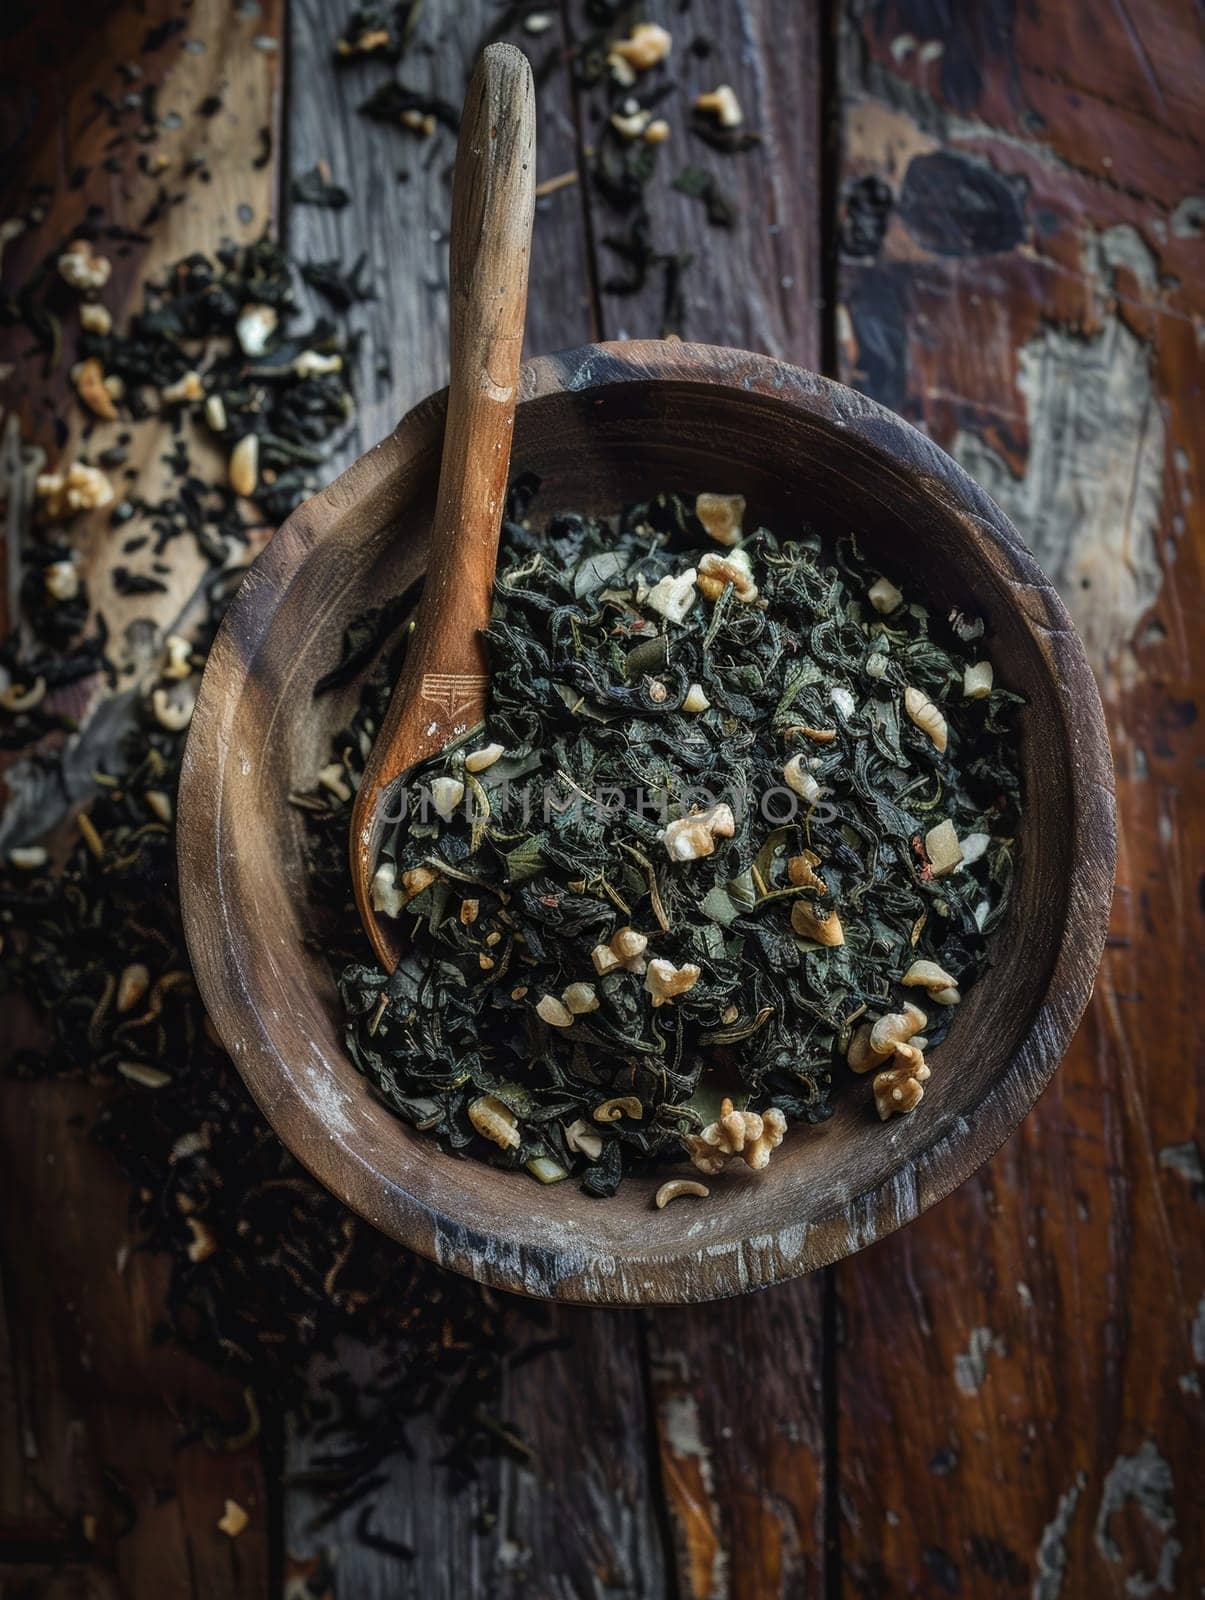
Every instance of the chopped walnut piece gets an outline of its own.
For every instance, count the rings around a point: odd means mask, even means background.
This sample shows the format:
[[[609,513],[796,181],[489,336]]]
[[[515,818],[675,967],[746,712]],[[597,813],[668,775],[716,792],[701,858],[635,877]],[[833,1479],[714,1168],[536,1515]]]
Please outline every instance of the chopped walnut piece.
[[[622,61],[636,72],[644,72],[667,58],[672,48],[672,36],[662,25],[643,21],[634,26],[626,40],[621,40],[612,45],[608,59],[615,57]]]
[[[659,836],[671,861],[688,861],[706,857],[714,854],[717,839],[733,838],[735,831],[735,819],[730,807],[722,801],[704,811],[670,821]]]
[[[78,396],[84,405],[102,420],[115,420],[118,415],[113,396],[106,384],[104,373],[99,360],[89,356],[74,369],[72,376]]]
[[[567,986],[562,993],[561,999],[567,1010],[574,1015],[586,1014],[599,1009],[600,1003],[594,984],[586,982],[576,982]]]
[[[700,94],[695,99],[694,106],[697,111],[712,115],[722,128],[735,128],[743,123],[743,112],[734,90],[728,84],[721,84],[715,90]]]
[[[939,878],[950,874],[963,864],[963,854],[954,825],[949,819],[945,819],[926,833],[924,842],[926,855],[934,878]]]
[[[913,1004],[907,1003],[901,1013],[890,1013],[875,1023],[865,1022],[855,1031],[847,1051],[847,1062],[853,1071],[863,1073],[881,1064],[902,1045],[915,1036],[927,1023],[926,1014]]]
[[[711,1192],[706,1186],[694,1180],[682,1179],[671,1179],[659,1187],[653,1200],[657,1209],[663,1209],[675,1199],[685,1196],[708,1198]]]
[[[821,858],[810,849],[805,849],[800,855],[789,858],[787,862],[787,870],[788,882],[793,886],[809,889],[821,894],[828,894],[827,886],[815,869],[821,865]]]
[[[905,1045],[897,1055],[901,1063],[878,1072],[873,1081],[873,1090],[877,1112],[881,1120],[887,1120],[893,1115],[910,1113],[920,1103],[924,1093],[923,1085],[932,1076],[921,1051]]]
[[[814,776],[804,765],[804,757],[800,754],[795,754],[785,763],[782,773],[783,779],[789,788],[809,804],[815,804],[820,798],[823,791],[821,786]]]
[[[949,974],[936,962],[922,959],[912,963],[902,977],[901,982],[906,987],[925,987],[930,993],[956,987],[957,980]]]
[[[832,908],[816,906],[812,901],[802,898],[793,902],[791,909],[791,926],[798,935],[815,941],[827,947],[836,947],[844,944],[844,932],[839,916]]]
[[[741,540],[743,518],[747,502],[743,496],[712,493],[702,493],[695,498],[695,514],[709,536],[718,543],[729,546],[737,544]]]
[[[167,404],[174,404],[199,401],[203,398],[204,392],[200,375],[194,370],[189,370],[173,383],[166,386],[160,391],[161,400]]]
[[[642,603],[666,618],[669,622],[682,623],[695,601],[697,593],[695,585],[697,576],[696,568],[690,568],[678,575],[667,575],[659,580],[645,595]]]
[[[561,1028],[568,1028],[572,1026],[574,1018],[573,1014],[561,1000],[551,995],[543,995],[538,1002],[535,1009],[541,1020],[550,1026]]]
[[[112,328],[112,316],[106,307],[97,303],[85,303],[80,306],[79,316],[81,328],[87,332],[103,337],[108,335]]]
[[[631,928],[620,928],[611,938],[610,944],[596,944],[589,954],[596,972],[601,979],[622,966],[627,973],[642,973],[645,968],[645,952],[648,948],[648,936]]]
[[[629,113],[617,112],[612,114],[610,118],[611,125],[623,140],[633,141],[644,136],[651,120],[651,113],[646,109],[639,108]]]
[[[216,1527],[231,1539],[237,1538],[247,1527],[250,1519],[247,1512],[234,1500],[226,1498],[223,1516],[217,1522]]]
[[[904,692],[904,705],[907,716],[919,729],[927,735],[940,753],[944,753],[947,747],[948,730],[945,716],[924,692],[909,685]]]
[[[590,1128],[583,1118],[578,1118],[564,1128],[566,1144],[570,1151],[584,1155],[587,1159],[593,1161],[598,1160],[602,1153],[603,1145],[602,1137]]]
[[[72,288],[82,292],[102,288],[107,282],[111,272],[111,262],[104,256],[94,252],[90,242],[80,239],[72,242],[58,258],[57,267],[60,277]]]
[[[771,1152],[781,1144],[786,1132],[786,1118],[780,1110],[772,1107],[763,1114],[736,1110],[731,1099],[726,1096],[721,1104],[719,1120],[704,1129],[701,1135],[686,1135],[683,1143],[696,1168],[712,1175],[720,1171],[728,1158],[739,1155],[752,1170],[762,1170],[768,1165]]]
[[[969,699],[978,699],[987,697],[992,690],[994,675],[992,662],[986,660],[973,664],[969,664],[964,668],[963,697]]]
[[[230,487],[240,496],[249,497],[254,494],[259,482],[259,437],[254,433],[247,433],[236,443],[230,457],[228,471]]]
[[[478,1134],[505,1149],[518,1147],[521,1142],[517,1118],[514,1112],[497,1097],[491,1094],[486,1094],[471,1102],[468,1109],[470,1123]]]
[[[673,963],[662,958],[656,958],[649,962],[645,983],[646,990],[651,994],[653,1006],[658,1007],[667,1003],[693,987],[701,976],[701,968],[693,963],[686,963],[676,968]]]
[[[880,576],[867,592],[867,597],[876,612],[885,615],[891,613],[899,607],[903,598],[901,591],[885,577]]]
[[[53,519],[69,516],[77,511],[102,508],[112,502],[115,494],[107,477],[97,468],[77,462],[71,464],[65,471],[38,475],[35,485],[36,495],[46,516]]]
[[[592,1114],[595,1121],[608,1123],[617,1121],[622,1115],[634,1120],[643,1119],[644,1110],[642,1101],[637,1096],[621,1096],[609,1099],[598,1104],[594,1109]]]
[[[736,598],[745,603],[751,604],[758,599],[758,588],[753,580],[750,560],[744,551],[737,550],[726,556],[710,551],[700,558],[695,586],[707,601],[716,601],[726,586],[731,585]]]

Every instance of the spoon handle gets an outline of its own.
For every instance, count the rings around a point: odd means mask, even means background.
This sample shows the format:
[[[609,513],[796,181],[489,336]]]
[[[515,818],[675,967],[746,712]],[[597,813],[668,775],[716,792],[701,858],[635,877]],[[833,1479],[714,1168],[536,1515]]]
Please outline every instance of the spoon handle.
[[[484,676],[486,668],[480,633],[489,619],[501,521],[505,502],[524,327],[535,186],[535,105],[529,60],[512,45],[499,43],[485,49],[470,80],[464,105],[454,179],[450,249],[450,383],[439,484],[421,612],[410,654],[417,670],[437,669],[441,675]],[[454,719],[430,739],[437,749],[458,732]],[[429,706],[434,720],[446,716],[434,700]]]

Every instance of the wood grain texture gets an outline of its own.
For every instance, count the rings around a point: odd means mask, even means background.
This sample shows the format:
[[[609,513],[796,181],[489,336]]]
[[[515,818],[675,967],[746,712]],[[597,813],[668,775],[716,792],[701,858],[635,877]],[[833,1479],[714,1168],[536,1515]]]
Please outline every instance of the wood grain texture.
[[[1199,369],[1190,330],[1203,311],[1200,232],[1193,204],[1205,169],[1188,100],[1203,68],[1197,18],[1190,6],[1110,7],[982,7],[937,41],[926,6],[847,7],[843,47],[843,371],[916,419],[962,460],[1014,515],[1064,594],[1098,674],[1116,758],[1121,850],[1110,937],[1092,1008],[1053,1087],[993,1165],[910,1231],[841,1268],[841,1480],[846,1591],[1063,1595],[1190,1592],[1202,1572],[1199,1328],[1205,1273],[1199,1218],[1200,1050],[1191,1004],[1201,977],[1200,629],[1187,622],[1200,605]],[[882,181],[877,225],[866,224],[871,178]]]

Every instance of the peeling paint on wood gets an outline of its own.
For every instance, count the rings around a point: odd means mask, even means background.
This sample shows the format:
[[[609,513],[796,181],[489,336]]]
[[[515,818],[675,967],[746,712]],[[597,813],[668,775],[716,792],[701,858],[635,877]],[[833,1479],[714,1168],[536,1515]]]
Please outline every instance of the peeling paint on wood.
[[[1172,1469],[1152,1440],[1146,1440],[1135,1455],[1118,1457],[1105,1478],[1094,1533],[1095,1546],[1106,1560],[1115,1564],[1127,1563],[1126,1590],[1132,1595],[1176,1594],[1176,1564],[1183,1547],[1175,1537],[1176,1517],[1172,1502],[1174,1486]],[[1163,1538],[1153,1574],[1134,1569],[1133,1562],[1127,1561],[1113,1528],[1113,1521],[1131,1502]]]
[[[1116,666],[1159,593],[1164,573],[1160,544],[1164,489],[1165,425],[1154,391],[1150,349],[1112,315],[1097,333],[1087,337],[1059,326],[1046,326],[1020,351],[1017,387],[1023,399],[1030,451],[1020,478],[976,433],[960,432],[952,452],[1016,522],[1066,602],[1095,667],[1102,673]]]
[[[1065,1541],[1075,1511],[1087,1482],[1086,1474],[1080,1472],[1066,1493],[1060,1496],[1054,1517],[1044,1527],[1035,1556],[1036,1574],[1031,1591],[1031,1600],[1059,1600],[1068,1566],[1068,1555]]]

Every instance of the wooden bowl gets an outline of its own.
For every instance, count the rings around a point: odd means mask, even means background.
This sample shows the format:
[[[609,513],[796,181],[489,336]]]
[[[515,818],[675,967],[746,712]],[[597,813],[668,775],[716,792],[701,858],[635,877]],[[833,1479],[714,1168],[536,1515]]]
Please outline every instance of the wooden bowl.
[[[512,465],[542,478],[540,509],[612,510],[655,489],[739,491],[749,499],[749,519],[785,531],[799,518],[854,530],[941,613],[954,606],[985,616],[997,681],[1026,695],[1018,729],[1025,798],[1011,914],[992,942],[993,967],[960,1005],[918,1112],[880,1124],[865,1079],[841,1081],[831,1121],[792,1130],[765,1173],[714,1180],[711,1200],[652,1208],[655,1179],[627,1179],[614,1200],[588,1199],[572,1180],[545,1188],[526,1175],[450,1156],[383,1107],[344,1053],[339,1002],[325,960],[305,943],[312,914],[302,852],[303,823],[287,794],[310,783],[358,698],[355,687],[314,701],[311,686],[336,661],[345,624],[421,575],[438,471],[444,396],[427,399],[384,442],[292,515],[248,574],[211,650],[188,743],[179,795],[179,871],[188,943],[206,1008],[246,1083],[283,1141],[320,1181],[373,1224],[410,1248],[498,1288],[574,1302],[627,1305],[693,1302],[760,1288],[834,1261],[906,1223],[966,1179],[1014,1130],[1051,1077],[1086,1006],[1103,947],[1113,883],[1115,820],[1110,754],[1096,686],[1065,608],[1005,515],[947,455],[898,417],[846,388],[757,354],[677,343],[639,342],[586,347],[525,366]]]

